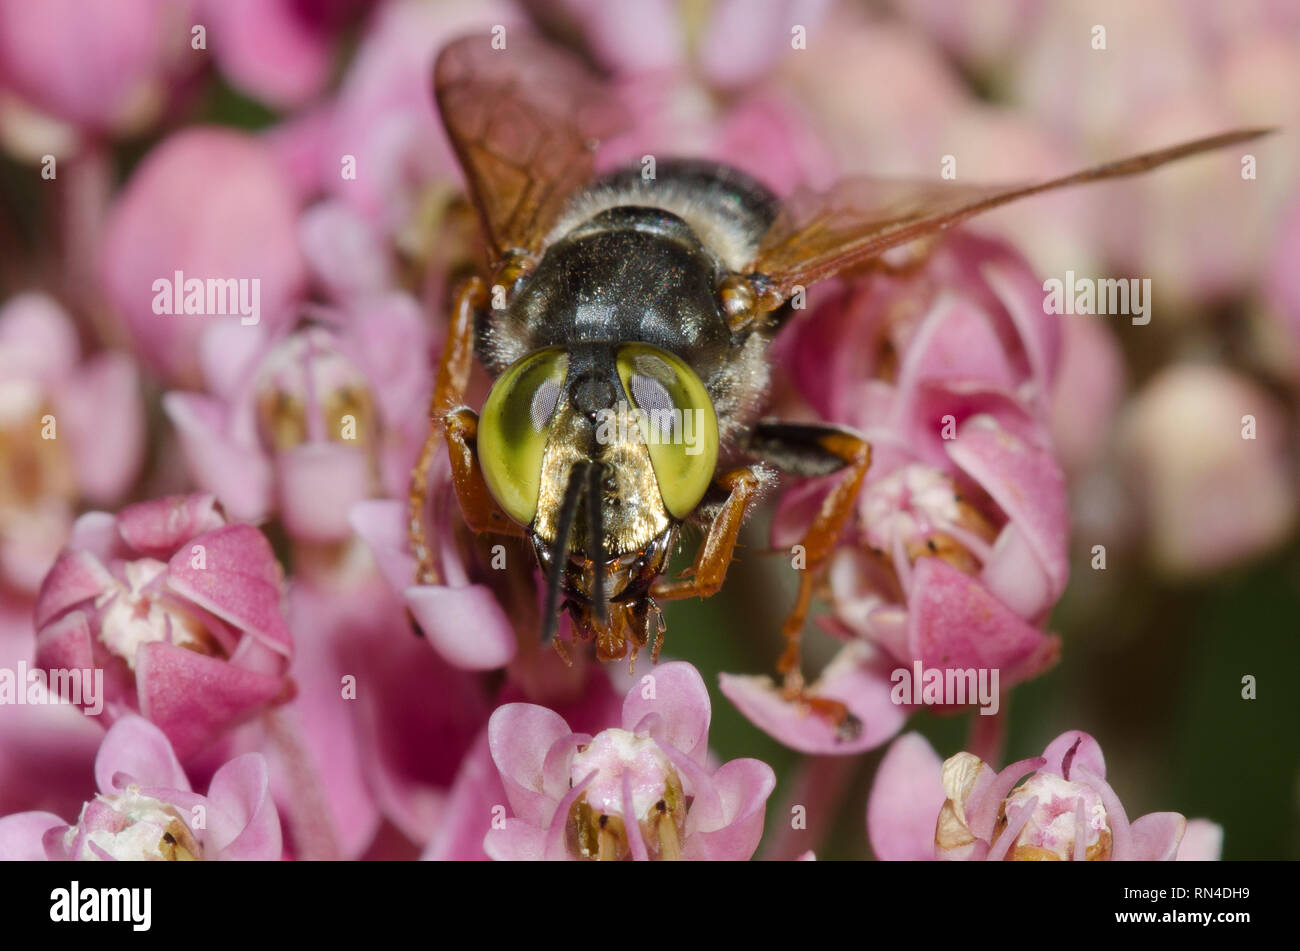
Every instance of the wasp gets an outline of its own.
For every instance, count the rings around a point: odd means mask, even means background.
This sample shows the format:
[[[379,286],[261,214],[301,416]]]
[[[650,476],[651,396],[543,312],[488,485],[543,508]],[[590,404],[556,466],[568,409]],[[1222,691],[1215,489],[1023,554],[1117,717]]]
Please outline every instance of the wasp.
[[[657,660],[665,629],[660,602],[712,595],[722,587],[743,520],[779,471],[799,478],[842,474],[806,531],[806,563],[794,607],[783,626],[785,648],[777,665],[787,694],[842,724],[848,714],[834,702],[804,695],[799,645],[818,570],[825,565],[871,463],[870,445],[844,427],[779,421],[762,416],[769,379],[768,346],[791,312],[790,297],[815,282],[845,273],[867,273],[886,250],[925,239],[985,211],[1056,188],[1140,173],[1180,158],[1258,137],[1269,129],[1237,130],[1097,166],[1044,182],[1010,187],[847,178],[825,192],[797,192],[784,202],[742,170],[690,158],[659,162],[651,179],[638,167],[595,175],[595,150],[620,127],[619,110],[598,79],[574,60],[538,39],[512,37],[508,50],[493,50],[486,38],[466,37],[443,48],[433,70],[436,102],[478,215],[487,261],[455,296],[430,408],[431,430],[412,474],[408,528],[420,583],[436,580],[423,528],[429,467],[439,444],[446,444],[460,509],[471,531],[527,538],[547,582],[542,639],[552,641],[561,611],[567,611],[576,637],[594,639],[600,659],[619,659],[650,644]],[[704,530],[692,567],[678,577],[665,576],[682,527],[689,522]],[[480,414],[463,404],[467,382],[476,357],[494,380]]]

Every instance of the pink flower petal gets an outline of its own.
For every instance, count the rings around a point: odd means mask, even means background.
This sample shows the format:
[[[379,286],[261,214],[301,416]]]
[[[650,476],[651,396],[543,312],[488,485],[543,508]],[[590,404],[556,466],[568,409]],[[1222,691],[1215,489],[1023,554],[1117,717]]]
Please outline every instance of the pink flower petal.
[[[349,514],[351,507],[371,495],[371,462],[362,448],[346,444],[309,442],[278,456],[277,508],[288,532],[294,539],[312,542],[331,542],[346,539],[351,533]]]
[[[1176,856],[1176,861],[1217,861],[1221,859],[1224,830],[1222,826],[1205,819],[1196,819],[1188,821]]]
[[[123,509],[117,517],[118,529],[124,541],[137,552],[161,559],[170,558],[182,544],[201,534],[222,527],[226,522],[216,507],[215,498],[207,494],[173,496],[135,504]]]
[[[139,377],[134,364],[124,353],[105,353],[88,361],[69,377],[55,401],[59,422],[67,431],[78,483],[84,496],[95,505],[115,502],[131,486],[141,466],[145,445],[145,417],[139,389]]]
[[[368,220],[339,200],[326,200],[307,209],[299,219],[299,232],[302,248],[309,264],[335,298],[344,301],[385,291],[391,284],[389,258]]]
[[[516,816],[537,827],[544,828],[549,824],[558,801],[567,790],[547,788],[544,779],[546,754],[554,743],[572,734],[570,728],[559,715],[543,707],[524,703],[511,703],[498,708],[489,719],[488,733],[491,756],[499,772],[512,809]]]
[[[1074,730],[1062,734],[1052,741],[1043,752],[1043,757],[1046,761],[1045,768],[1070,781],[1078,781],[1072,772],[1080,766],[1103,780],[1106,775],[1104,756],[1098,742],[1090,735],[1082,731]]]
[[[142,786],[156,786],[188,792],[191,788],[187,777],[168,738],[158,726],[139,716],[127,715],[114,724],[105,736],[95,760],[96,783],[101,793],[110,794],[119,790],[124,779]]]
[[[916,562],[908,616],[908,643],[911,654],[928,668],[986,668],[999,670],[1000,687],[1005,688],[1043,670],[1053,662],[1059,650],[1059,641],[1025,621],[998,600],[979,582],[939,558],[923,557]]]
[[[270,792],[270,782],[266,761],[260,754],[251,753],[240,756],[223,765],[215,774],[209,787],[205,847],[216,849],[216,857],[225,860],[278,860],[282,858],[282,841],[280,820]]]
[[[516,818],[507,818],[503,829],[492,828],[486,833],[481,846],[486,855],[494,861],[525,861],[534,862],[546,860],[547,829]]]
[[[752,858],[762,835],[767,800],[775,787],[775,775],[770,766],[755,759],[737,759],[724,764],[713,774],[712,781],[721,805],[725,824],[715,828],[692,827],[689,814],[686,840],[683,847],[683,858],[690,860],[743,861]]]
[[[85,612],[75,611],[40,629],[37,636],[35,659],[38,665],[47,670],[88,670],[96,667],[93,640]]]
[[[1143,861],[1171,861],[1175,859],[1187,825],[1186,819],[1180,814],[1172,812],[1146,814],[1132,822],[1131,829],[1133,848],[1133,859]]]
[[[0,3],[0,62],[5,63],[5,83],[43,110],[89,129],[109,131],[121,127],[134,127],[141,120],[142,104],[159,97],[167,69],[187,63],[189,32],[174,25],[176,9],[164,0],[119,0],[87,6],[74,0],[51,0],[42,4]]]
[[[482,584],[459,587],[418,585],[406,588],[404,596],[411,613],[435,650],[452,665],[467,670],[491,670],[503,667],[513,659],[517,648],[517,640],[511,623],[490,589]]]
[[[935,854],[935,836],[937,821],[945,800],[941,777],[942,761],[923,736],[909,732],[893,742],[878,767],[868,800],[866,816],[867,830],[872,849],[877,859],[892,861],[934,860]]]
[[[34,609],[34,620],[38,629],[45,626],[54,618],[70,608],[96,598],[102,592],[113,589],[115,580],[98,560],[88,552],[70,549],[65,549],[58,557],[43,581]]]
[[[23,292],[8,299],[0,309],[0,371],[5,379],[26,379],[35,381],[44,387],[54,387],[67,378],[78,362],[80,351],[75,324],[56,300],[41,292]]]
[[[889,675],[894,663],[864,642],[853,642],[843,647],[810,690],[818,696],[843,702],[862,723],[862,730],[855,739],[839,739],[831,723],[783,699],[780,689],[768,677],[721,674],[719,684],[722,691],[749,720],[779,741],[794,749],[815,754],[848,755],[875,748],[893,736],[906,720],[909,708],[892,703]]]
[[[225,731],[267,705],[285,690],[285,678],[242,668],[224,660],[207,656],[163,642],[152,642],[139,647],[136,656],[136,678],[140,713],[162,729],[179,755],[186,758],[206,748]]]
[[[405,502],[385,499],[374,499],[355,503],[349,513],[349,521],[354,531],[368,546],[385,581],[396,591],[403,591],[410,586],[416,572],[416,563],[408,548]]]
[[[329,77],[332,50],[328,34],[310,21],[303,5],[287,0],[209,0],[201,3],[200,14],[208,25],[212,53],[223,73],[235,87],[271,105],[282,108],[297,106],[321,91]]]
[[[43,841],[46,834],[68,829],[67,823],[49,812],[23,812],[0,818],[0,861],[46,861],[47,853]]]
[[[442,818],[422,856],[424,860],[479,861],[489,858],[485,848],[485,839],[493,829],[494,814],[504,816],[508,800],[500,775],[492,758],[486,726],[471,750],[463,759],[444,809]],[[542,838],[539,831],[536,858],[540,858]],[[536,828],[521,820],[508,820],[517,822],[529,828]],[[514,839],[513,835],[502,838]]]
[[[659,666],[642,678],[642,682],[629,691],[624,702],[622,720],[624,730],[636,731],[646,716],[658,717],[658,723],[653,735],[662,743],[668,743],[703,764],[708,753],[708,732],[711,715],[710,700],[702,677],[693,665],[683,662],[670,662]],[[654,678],[648,684],[645,678]]]
[[[109,212],[101,240],[100,277],[110,302],[123,317],[142,356],[173,383],[199,384],[198,340],[211,320],[241,320],[240,316],[159,315],[154,309],[156,280],[174,281],[178,270],[185,280],[259,280],[259,324],[284,325],[304,291],[306,271],[298,248],[293,194],[268,145],[249,135],[225,128],[189,127],[160,141],[136,168]]]
[[[1012,389],[1017,381],[1008,360],[1006,349],[986,314],[971,301],[953,291],[944,293],[937,299],[907,347],[903,364],[899,368],[897,387],[902,394],[912,394],[924,383],[959,380],[979,381],[987,386]]]
[[[286,656],[292,652],[292,640],[281,609],[281,570],[266,538],[256,529],[247,525],[228,525],[194,538],[170,559],[167,572],[167,587],[237,628],[249,632],[269,648]],[[203,567],[198,567],[196,545],[203,549]]]
[[[242,443],[227,433],[227,406],[219,400],[196,394],[169,391],[162,399],[163,410],[176,428],[189,474],[197,485],[216,496],[233,519],[244,521],[258,521],[265,518],[270,509],[272,475],[269,463],[259,446]]]
[[[1002,510],[1025,534],[1026,541],[1039,556],[1057,594],[1064,589],[1068,575],[1067,551],[1069,520],[1064,474],[1052,453],[1029,444],[986,418],[976,417],[961,427],[958,438],[947,445],[952,460],[985,489]]]

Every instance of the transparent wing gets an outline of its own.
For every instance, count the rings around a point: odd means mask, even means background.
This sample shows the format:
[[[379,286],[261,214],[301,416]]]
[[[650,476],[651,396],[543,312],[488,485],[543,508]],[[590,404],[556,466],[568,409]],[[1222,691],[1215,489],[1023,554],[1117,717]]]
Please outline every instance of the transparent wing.
[[[895,181],[867,178],[847,178],[825,192],[797,191],[785,204],[762,241],[750,270],[766,276],[783,301],[797,284],[804,286],[867,263],[886,250],[944,230],[973,216],[1032,195],[1077,184],[1137,174],[1184,157],[1253,139],[1274,130],[1244,128],[1091,167],[1065,176],[1034,184],[983,186],[930,181]]]
[[[511,32],[505,49],[493,49],[489,34],[461,38],[442,49],[434,69],[434,89],[439,112],[467,180],[494,266],[512,249],[536,253],[568,198],[591,178],[594,152],[600,141],[620,130],[620,115],[599,80],[574,59],[535,37]]]

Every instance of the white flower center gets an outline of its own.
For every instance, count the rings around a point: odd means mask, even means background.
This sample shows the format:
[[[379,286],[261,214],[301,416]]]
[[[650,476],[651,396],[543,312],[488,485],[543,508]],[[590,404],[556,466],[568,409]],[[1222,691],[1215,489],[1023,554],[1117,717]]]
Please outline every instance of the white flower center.
[[[143,644],[162,641],[210,655],[219,654],[219,647],[199,619],[176,604],[165,600],[159,594],[144,590],[167,569],[165,563],[149,557],[126,563],[124,567],[126,582],[100,596],[96,605],[103,608],[99,638],[113,654],[124,659],[130,668],[134,670],[137,651]]]
[[[124,792],[111,796],[99,795],[83,807],[78,823],[64,834],[64,844],[77,852],[72,857],[78,860],[102,860],[104,855],[119,861],[160,861],[193,860],[202,858],[202,852],[189,827],[175,807],[154,798],[141,794],[139,785],[130,785]]]

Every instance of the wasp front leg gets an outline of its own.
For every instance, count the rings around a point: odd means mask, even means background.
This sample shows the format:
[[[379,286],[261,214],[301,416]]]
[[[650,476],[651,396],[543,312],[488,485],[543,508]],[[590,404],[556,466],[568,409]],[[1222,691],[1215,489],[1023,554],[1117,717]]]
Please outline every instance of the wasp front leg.
[[[487,486],[478,457],[476,444],[478,424],[477,413],[462,405],[443,416],[443,425],[452,473],[453,485],[462,514],[468,527],[476,534],[491,533],[519,537],[525,536],[524,528],[508,516],[492,496]]]
[[[801,665],[801,636],[817,578],[829,559],[850,515],[870,464],[870,445],[851,431],[828,425],[794,424],[765,421],[757,424],[749,442],[750,450],[784,471],[809,477],[844,472],[843,476],[826,496],[801,542],[805,559],[805,569],[801,574],[796,602],[782,629],[786,645],[777,665],[787,699],[803,701],[815,712],[829,719],[847,735],[860,727],[844,705],[837,701],[811,696],[805,691]]]
[[[693,566],[686,573],[688,577],[668,581],[660,580],[651,589],[652,597],[670,600],[697,597],[706,598],[712,596],[722,587],[728,567],[732,559],[740,528],[750,506],[756,498],[762,483],[758,470],[752,466],[727,471],[716,478],[714,484],[715,490],[726,493],[726,498],[712,520],[706,537],[699,549]]]
[[[441,439],[447,414],[463,402],[472,366],[475,316],[487,300],[486,286],[482,279],[473,276],[456,296],[451,312],[451,318],[443,348],[429,410],[430,428],[412,473],[409,491],[408,518],[408,533],[411,550],[417,561],[416,584],[436,584],[439,580],[427,542],[424,519],[427,500],[429,473],[436,449]]]

